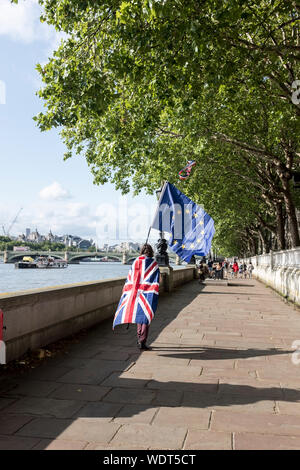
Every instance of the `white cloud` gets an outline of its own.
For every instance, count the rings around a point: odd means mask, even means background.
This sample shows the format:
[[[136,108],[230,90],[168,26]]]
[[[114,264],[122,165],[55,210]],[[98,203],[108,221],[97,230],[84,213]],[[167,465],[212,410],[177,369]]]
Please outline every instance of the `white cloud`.
[[[60,200],[64,200],[69,198],[72,197],[69,191],[65,189],[57,182],[53,182],[52,184],[42,189],[39,194],[40,198],[46,200],[56,200],[54,201]]]
[[[6,35],[15,40],[21,40],[27,42],[32,42],[36,36],[37,30],[37,24],[39,21],[39,15],[40,9],[36,0],[27,0],[26,2],[22,1],[17,5],[11,4],[10,0],[0,0],[0,35]]]
[[[69,234],[81,236],[83,238],[95,238],[96,232],[92,225],[94,218],[93,212],[88,204],[81,202],[73,202],[49,200],[42,200],[30,205],[29,207],[25,207],[13,229],[11,234],[15,236],[25,232],[26,227],[33,229],[37,228],[41,234],[46,235],[51,228],[53,234],[60,235]],[[9,215],[3,212],[0,203],[0,221],[10,221],[17,208],[11,210]]]
[[[54,26],[39,22],[42,13],[42,9],[37,0],[19,0],[18,4],[12,4],[10,0],[0,0],[0,36],[5,36],[16,42],[20,42],[24,44],[30,44],[37,41],[41,46],[41,53],[39,63],[43,66],[48,62],[49,58],[53,56],[53,51],[58,49],[62,39],[69,37],[63,32],[59,32],[55,30]],[[40,89],[43,85],[41,77],[36,71],[32,71],[27,77],[33,84],[35,89]],[[0,90],[0,105],[1,103],[1,88]],[[2,98],[3,105],[4,103]]]
[[[65,196],[71,194],[56,182],[40,191],[48,197],[40,198],[30,204],[25,205],[11,231],[11,235],[18,235],[24,233],[26,228],[36,229],[45,236],[51,228],[53,234],[59,235],[70,234],[86,238],[98,239],[100,246],[103,242],[113,244],[129,239],[136,242],[145,241],[149,226],[152,220],[150,204],[144,206],[133,204],[129,200],[127,209],[125,203],[108,204],[108,203],[99,204],[82,201],[68,200]],[[2,234],[2,223],[7,230],[20,208],[17,204],[7,205],[0,201],[0,234]],[[148,217],[140,222],[139,226],[134,225],[137,221],[137,209]],[[150,240],[154,244],[158,238],[157,230],[152,230]],[[60,195],[63,199],[55,199]]]
[[[66,207],[68,214],[69,217],[85,217],[89,216],[89,205],[85,203],[75,202],[73,203],[68,203]]]
[[[55,31],[54,27],[51,27],[45,23],[40,23],[40,17],[42,10],[37,0],[20,0],[18,4],[13,4],[8,0],[0,0],[0,35],[4,35],[15,41],[30,43],[34,41],[46,41],[57,46],[61,35]]]

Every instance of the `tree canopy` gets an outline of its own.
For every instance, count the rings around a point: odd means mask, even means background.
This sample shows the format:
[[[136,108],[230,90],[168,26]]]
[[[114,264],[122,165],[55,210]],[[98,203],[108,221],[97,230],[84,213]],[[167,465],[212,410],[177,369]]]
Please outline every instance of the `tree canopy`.
[[[300,37],[299,32],[300,6],[294,0],[105,0],[39,0],[44,9],[42,19],[67,35],[46,65],[37,65],[44,84],[39,92],[46,109],[34,118],[42,131],[57,127],[61,128],[61,135],[67,147],[66,159],[77,153],[85,156],[93,174],[96,185],[111,182],[125,193],[132,186],[137,194],[143,187],[150,193],[160,185],[161,180],[167,179],[204,207],[216,221],[217,231],[214,243],[226,254],[253,253],[274,248],[282,249],[300,245],[296,208],[300,206],[299,197],[293,186],[293,176],[300,171],[299,130],[300,102]],[[178,172],[191,157],[198,162],[191,177],[178,185]]]

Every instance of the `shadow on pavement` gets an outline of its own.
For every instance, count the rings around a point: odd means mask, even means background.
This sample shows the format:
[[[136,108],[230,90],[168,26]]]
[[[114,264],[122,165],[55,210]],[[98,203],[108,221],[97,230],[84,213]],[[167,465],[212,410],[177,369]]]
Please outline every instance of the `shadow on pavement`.
[[[134,325],[127,330],[123,327],[113,334],[110,320],[90,330],[89,334],[78,344],[70,347],[67,354],[50,359],[43,365],[23,375],[15,375],[2,384],[0,400],[0,448],[46,448],[51,441],[58,438],[75,441],[97,441],[97,436],[115,424],[126,424],[126,418],[133,418],[132,424],[136,422],[149,424],[143,414],[161,407],[170,407],[213,408],[217,406],[248,405],[264,400],[300,401],[300,390],[278,386],[262,387],[262,382],[249,377],[249,384],[219,383],[219,379],[210,379],[203,376],[191,377],[185,374],[180,381],[181,369],[176,369],[180,364],[165,364],[166,372],[160,371],[160,367],[157,363],[151,367],[151,354],[178,359],[221,360],[285,354],[292,352],[279,349],[248,349],[244,350],[194,346],[190,345],[154,347],[152,352],[138,352],[136,345],[136,329]],[[198,283],[194,282],[180,288],[172,296],[162,297],[156,317],[151,328],[151,340],[153,341],[185,307],[194,301],[201,291]],[[130,373],[141,357],[140,370],[141,378]],[[82,420],[78,418],[105,418],[105,420]],[[107,438],[108,443],[120,428],[116,427],[111,438]],[[148,370],[143,364],[144,357],[150,366]],[[93,437],[88,437],[94,431]],[[177,380],[173,380],[172,373]],[[158,379],[157,373],[161,373]]]
[[[292,354],[291,350],[287,350],[277,349],[276,348],[263,350],[261,349],[243,349],[241,350],[237,349],[209,348],[205,347],[192,350],[188,350],[191,348],[186,346],[187,352],[181,353],[181,348],[176,348],[162,347],[153,347],[153,351],[170,351],[170,354],[163,354],[164,357],[176,358],[179,359],[202,360],[225,360],[230,359],[249,358],[253,357]],[[177,352],[173,352],[174,349]]]
[[[246,295],[248,296],[253,295],[257,296],[261,296],[264,294],[259,294],[252,292],[248,293],[234,292],[219,292],[221,291],[213,292],[205,292],[205,291],[202,294],[212,295],[210,294],[217,295],[215,294],[220,295]]]

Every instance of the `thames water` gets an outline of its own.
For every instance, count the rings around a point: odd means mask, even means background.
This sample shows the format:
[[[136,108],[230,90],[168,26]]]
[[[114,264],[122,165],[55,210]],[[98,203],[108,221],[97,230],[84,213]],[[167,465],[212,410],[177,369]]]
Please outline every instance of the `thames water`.
[[[88,263],[70,264],[67,268],[53,269],[16,269],[14,264],[0,264],[0,293],[23,291],[27,290],[58,286],[69,284],[97,281],[101,280],[127,276],[130,266],[117,262],[86,262]]]
[[[130,265],[125,265],[120,262],[82,262],[79,264],[70,264],[67,268],[55,269],[16,269],[14,264],[6,264],[0,263],[0,294],[12,292],[16,292],[49,287],[53,287],[76,283],[90,282],[121,277],[126,277],[130,269]],[[175,268],[178,266],[171,265]]]

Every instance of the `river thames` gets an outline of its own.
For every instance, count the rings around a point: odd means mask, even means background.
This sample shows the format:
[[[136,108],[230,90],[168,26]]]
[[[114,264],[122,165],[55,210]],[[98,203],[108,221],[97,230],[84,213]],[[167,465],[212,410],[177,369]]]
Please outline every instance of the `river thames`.
[[[120,277],[127,276],[130,266],[117,262],[87,262],[89,263],[71,264],[66,268],[62,269],[16,269],[14,264],[0,264],[0,294],[41,288],[59,286],[67,284],[95,281]]]
[[[126,276],[131,266],[115,262],[88,262],[90,263],[70,264],[67,268],[61,269],[16,269],[14,264],[0,264],[0,293],[13,292],[28,290],[39,288],[58,286],[68,284],[100,280]]]

